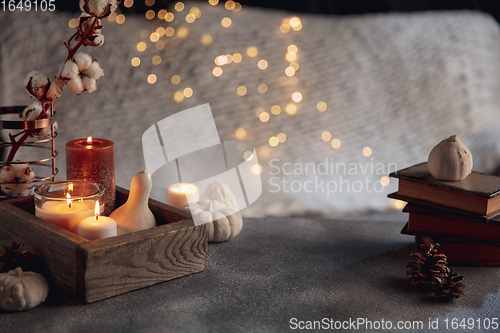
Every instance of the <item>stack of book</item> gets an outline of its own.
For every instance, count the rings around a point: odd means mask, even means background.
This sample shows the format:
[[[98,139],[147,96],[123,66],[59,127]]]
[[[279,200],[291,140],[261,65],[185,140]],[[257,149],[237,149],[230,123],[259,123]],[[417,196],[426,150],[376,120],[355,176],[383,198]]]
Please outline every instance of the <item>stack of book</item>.
[[[454,182],[437,180],[429,173],[426,162],[389,174],[399,180],[398,192],[389,194],[390,198],[402,200],[408,202],[403,211],[409,213],[409,220],[401,233],[417,236],[417,240],[427,244],[432,242],[440,244],[439,252],[446,253],[449,262],[474,265],[500,265],[500,177],[473,172],[463,180]]]

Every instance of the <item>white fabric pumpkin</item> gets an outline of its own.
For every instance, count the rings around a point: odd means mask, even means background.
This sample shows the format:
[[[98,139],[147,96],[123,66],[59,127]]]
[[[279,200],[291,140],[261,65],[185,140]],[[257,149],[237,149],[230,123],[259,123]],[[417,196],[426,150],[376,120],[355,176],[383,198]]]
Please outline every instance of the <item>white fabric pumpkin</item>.
[[[473,160],[472,155],[467,147],[454,135],[448,138],[443,140],[433,148],[428,157],[428,169],[432,176],[437,179],[447,181],[458,181],[467,177],[471,172],[473,164]]]
[[[198,220],[197,224],[206,223],[208,228],[208,242],[223,242],[231,239],[240,233],[243,223],[242,218],[240,213],[218,201],[202,200],[196,203],[190,203],[189,206],[184,207],[185,211],[190,209],[194,219]]]
[[[209,185],[199,200],[205,200],[218,201],[222,203],[228,207],[233,209],[236,211],[240,211],[238,206],[237,201],[233,193],[227,185],[217,180],[215,182]]]
[[[0,308],[9,311],[18,311],[27,310],[35,307],[44,302],[48,295],[49,289],[48,283],[42,275],[32,272],[23,272],[21,268],[19,267],[7,273],[0,274]]]

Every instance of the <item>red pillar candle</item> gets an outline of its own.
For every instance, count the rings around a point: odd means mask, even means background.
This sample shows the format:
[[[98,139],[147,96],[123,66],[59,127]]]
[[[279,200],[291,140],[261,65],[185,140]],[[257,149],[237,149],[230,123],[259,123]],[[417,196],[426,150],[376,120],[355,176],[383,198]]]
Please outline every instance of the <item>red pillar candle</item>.
[[[66,178],[69,180],[81,180],[90,181],[102,184],[105,188],[104,197],[105,206],[103,215],[108,215],[114,210],[116,193],[115,188],[114,148],[114,142],[109,140],[93,138],[89,137],[88,139],[78,139],[70,141],[66,143]]]

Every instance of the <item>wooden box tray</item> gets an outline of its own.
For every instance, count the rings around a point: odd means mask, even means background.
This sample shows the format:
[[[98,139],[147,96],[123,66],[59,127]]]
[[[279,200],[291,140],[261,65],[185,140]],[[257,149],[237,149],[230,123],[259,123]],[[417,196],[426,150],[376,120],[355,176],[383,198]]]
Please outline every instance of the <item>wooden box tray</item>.
[[[0,202],[0,244],[8,244],[14,239],[21,242],[41,260],[46,270],[46,277],[49,282],[84,303],[90,303],[176,278],[203,271],[207,266],[207,239],[208,233],[206,225],[195,226],[190,214],[154,200],[150,199],[149,206],[157,221],[157,227],[105,239],[90,241],[34,216],[34,198],[30,197]],[[125,203],[128,197],[128,191],[117,186],[116,197],[117,207]]]

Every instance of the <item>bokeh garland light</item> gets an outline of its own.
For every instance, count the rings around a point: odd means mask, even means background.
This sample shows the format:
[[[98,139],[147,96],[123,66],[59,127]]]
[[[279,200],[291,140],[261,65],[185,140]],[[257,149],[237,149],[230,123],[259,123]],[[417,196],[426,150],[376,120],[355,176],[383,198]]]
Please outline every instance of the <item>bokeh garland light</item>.
[[[239,84],[229,90],[245,99],[248,94],[264,94],[277,83],[280,87],[297,86],[299,82],[297,75],[299,68],[300,53],[299,46],[290,43],[286,48],[283,59],[284,63],[280,70],[277,64],[271,64],[265,59],[259,58],[255,59],[259,54],[258,48],[254,45],[249,45],[235,53],[221,53],[210,60],[214,65],[211,70],[213,79],[219,79],[225,72],[225,66],[234,66],[242,62],[252,64],[256,71],[263,71],[269,68],[279,69],[282,74],[273,82],[261,82],[257,88]],[[162,58],[158,55],[153,55],[146,63],[141,55],[145,50],[164,50],[167,38],[189,38],[189,27],[202,17],[202,11],[197,7],[186,8],[183,2],[179,1],[174,5],[172,13],[166,9],[155,10],[149,9],[145,14],[146,20],[159,20],[159,25],[156,30],[150,31],[143,29],[140,33],[141,41],[137,41],[135,45],[138,55],[131,59],[131,66],[137,68],[149,65],[154,67],[162,64]],[[301,112],[307,112],[313,110],[301,110],[301,103],[305,97],[302,91],[288,91],[290,102],[284,105],[277,105],[267,106],[267,110],[261,107],[256,110],[256,116],[262,125],[270,121],[272,116],[278,116],[284,111],[286,116],[295,116]],[[207,0],[211,6],[223,6],[228,12],[221,20],[219,25],[213,25],[214,29],[222,29],[227,32],[235,28],[234,18],[230,12],[237,13],[242,9],[241,3],[231,0],[227,1]],[[177,74],[171,73],[170,81],[172,85],[179,85],[179,89],[172,96],[173,100],[180,103],[193,96],[194,92],[192,88],[181,85],[181,77]],[[275,136],[270,137],[266,146],[255,148],[261,158],[269,158],[273,148],[286,142],[287,138],[286,133],[280,133]],[[279,24],[279,31],[284,34],[294,34],[302,30],[302,20],[296,16],[283,18]],[[334,138],[330,131],[322,131],[321,140],[329,143],[333,149],[340,149],[342,144],[339,138]],[[201,45],[210,45],[216,35],[206,30],[204,34],[196,37]],[[127,21],[124,14],[115,14],[108,17],[109,21],[118,24],[123,24]],[[247,129],[240,127],[234,131],[236,139],[241,140],[247,138],[249,134]],[[314,101],[317,111],[324,112],[329,108],[324,100]],[[153,86],[160,78],[154,73],[148,72],[146,81]],[[186,25],[176,29],[167,25],[175,19],[184,20]],[[361,153],[368,158],[373,153],[371,147],[365,147]],[[124,6],[129,9],[134,5],[134,0],[124,0]],[[73,29],[76,25],[76,19],[71,19],[67,24]],[[155,0],[145,0],[146,6],[151,7],[155,4]],[[390,183],[383,176],[380,181],[384,187]],[[261,172],[261,167],[257,164],[255,172]],[[246,143],[244,147],[237,146],[244,152],[246,148]],[[151,42],[155,47],[148,45]]]

